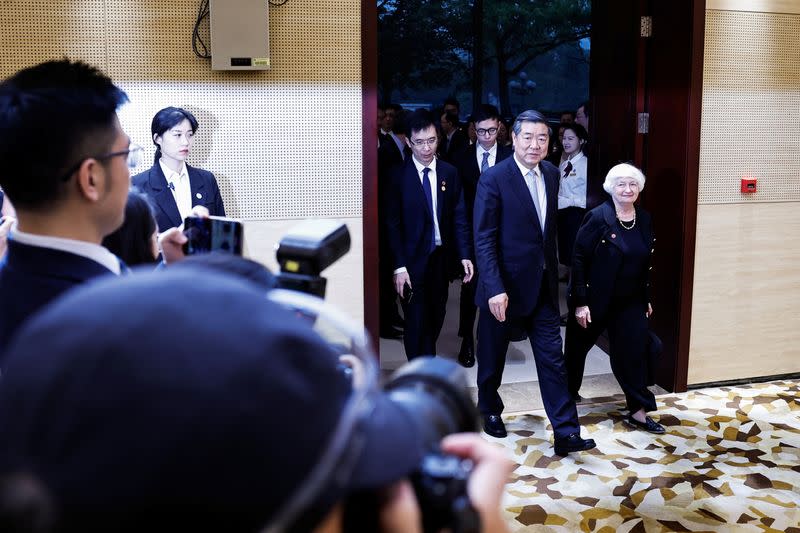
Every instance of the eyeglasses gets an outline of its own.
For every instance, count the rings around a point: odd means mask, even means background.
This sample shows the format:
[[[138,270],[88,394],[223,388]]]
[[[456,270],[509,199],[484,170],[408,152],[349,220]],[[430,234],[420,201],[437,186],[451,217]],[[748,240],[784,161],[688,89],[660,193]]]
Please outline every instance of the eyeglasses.
[[[88,157],[98,160],[102,160],[120,156],[126,156],[128,168],[133,169],[141,163],[143,148],[135,144],[131,143],[127,150],[114,152],[97,156],[89,156],[83,159],[73,166],[62,177],[62,181],[68,181],[72,175]]]
[[[486,129],[482,128],[480,128],[476,129],[476,133],[480,136],[483,136],[487,134],[492,135],[496,134],[498,130],[498,128],[494,127]]]
[[[423,139],[411,140],[411,144],[418,147],[427,146],[435,146],[439,140],[435,137],[427,139]]]

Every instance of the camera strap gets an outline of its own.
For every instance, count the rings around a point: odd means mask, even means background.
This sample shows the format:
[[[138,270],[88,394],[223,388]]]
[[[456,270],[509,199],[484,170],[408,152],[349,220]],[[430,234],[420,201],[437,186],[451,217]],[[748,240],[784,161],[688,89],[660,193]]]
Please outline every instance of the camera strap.
[[[363,328],[333,306],[325,303],[322,299],[303,293],[280,289],[273,289],[267,293],[267,298],[309,318],[314,320],[326,338],[337,333],[348,339],[352,353],[363,366],[361,375],[353,380],[353,391],[345,406],[337,424],[319,460],[269,524],[263,529],[261,533],[283,533],[299,518],[302,513],[316,502],[324,490],[345,487],[349,481],[357,461],[361,455],[365,442],[363,431],[359,431],[360,423],[368,419],[375,406],[375,399],[379,391],[378,386],[376,358],[369,347],[368,337]]]

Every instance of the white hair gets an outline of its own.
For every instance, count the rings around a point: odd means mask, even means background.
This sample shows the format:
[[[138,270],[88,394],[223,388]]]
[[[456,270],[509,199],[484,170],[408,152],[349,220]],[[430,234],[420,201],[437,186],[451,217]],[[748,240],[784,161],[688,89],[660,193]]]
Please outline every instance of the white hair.
[[[639,169],[632,165],[627,163],[624,163],[613,166],[609,171],[604,181],[603,188],[607,193],[611,194],[617,180],[621,178],[630,178],[635,179],[638,184],[640,191],[644,189],[645,183],[645,176]]]

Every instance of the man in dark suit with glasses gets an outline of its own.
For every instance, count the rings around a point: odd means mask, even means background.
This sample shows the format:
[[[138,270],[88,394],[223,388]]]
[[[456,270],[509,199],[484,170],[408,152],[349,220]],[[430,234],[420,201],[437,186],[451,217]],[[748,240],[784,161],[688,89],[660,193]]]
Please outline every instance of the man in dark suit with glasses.
[[[18,72],[0,85],[0,184],[16,209],[18,222],[10,234],[8,253],[0,265],[0,293],[3,297],[0,313],[0,350],[4,349],[12,335],[25,320],[67,289],[98,276],[119,274],[126,268],[117,257],[100,245],[102,239],[122,225],[130,183],[130,166],[136,164],[142,149],[132,144],[120,124],[115,110],[128,100],[126,94],[100,71],[84,63],[61,60],[43,63]],[[49,132],[45,146],[41,138],[44,131]]]
[[[435,355],[436,341],[443,325],[449,282],[447,257],[458,256],[464,275],[463,282],[469,282],[473,274],[471,233],[467,222],[460,180],[454,167],[436,158],[439,133],[433,114],[425,110],[418,110],[406,118],[406,141],[413,154],[392,175],[388,204],[387,233],[391,250],[394,288],[401,298],[405,317],[404,346],[408,359],[423,355]]]
[[[478,141],[456,156],[455,163],[463,186],[467,218],[471,228],[473,219],[473,209],[478,181],[482,173],[511,155],[512,151],[511,147],[498,145],[497,139],[500,117],[499,112],[495,106],[485,104],[480,106],[473,116]],[[472,367],[475,362],[473,332],[477,308],[475,304],[475,288],[477,281],[477,271],[471,282],[462,284],[460,295],[460,309],[458,334],[462,339],[458,360],[464,367]]]

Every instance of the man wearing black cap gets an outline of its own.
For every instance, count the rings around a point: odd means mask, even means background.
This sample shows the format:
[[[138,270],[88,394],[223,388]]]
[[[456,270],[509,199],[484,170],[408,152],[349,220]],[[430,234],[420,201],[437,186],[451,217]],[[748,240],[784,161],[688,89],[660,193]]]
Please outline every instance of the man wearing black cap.
[[[91,278],[120,273],[124,268],[119,259],[100,245],[102,239],[122,225],[130,180],[128,167],[139,151],[122,130],[115,111],[128,97],[98,70],[83,63],[62,60],[47,62],[21,71],[0,84],[0,185],[16,208],[18,224],[10,233],[7,256],[0,266],[0,292],[4,297],[0,309],[0,351],[24,320],[64,291]]]
[[[424,452],[419,423],[379,390],[356,390],[338,368],[336,355],[306,324],[289,311],[264,298],[265,293],[246,281],[186,265],[174,270],[102,281],[75,290],[29,321],[10,345],[0,393],[0,477],[7,480],[34,479],[56,511],[58,532],[129,531],[246,532],[269,531],[341,531],[343,503],[354,490],[391,487],[379,516],[383,525],[405,531],[418,530],[419,512],[405,476],[417,467]],[[500,498],[510,467],[502,453],[473,434],[450,435],[442,444],[444,450],[476,461],[467,489],[473,506],[479,511],[483,531],[508,531],[500,513]],[[211,321],[191,310],[213,310]]]

